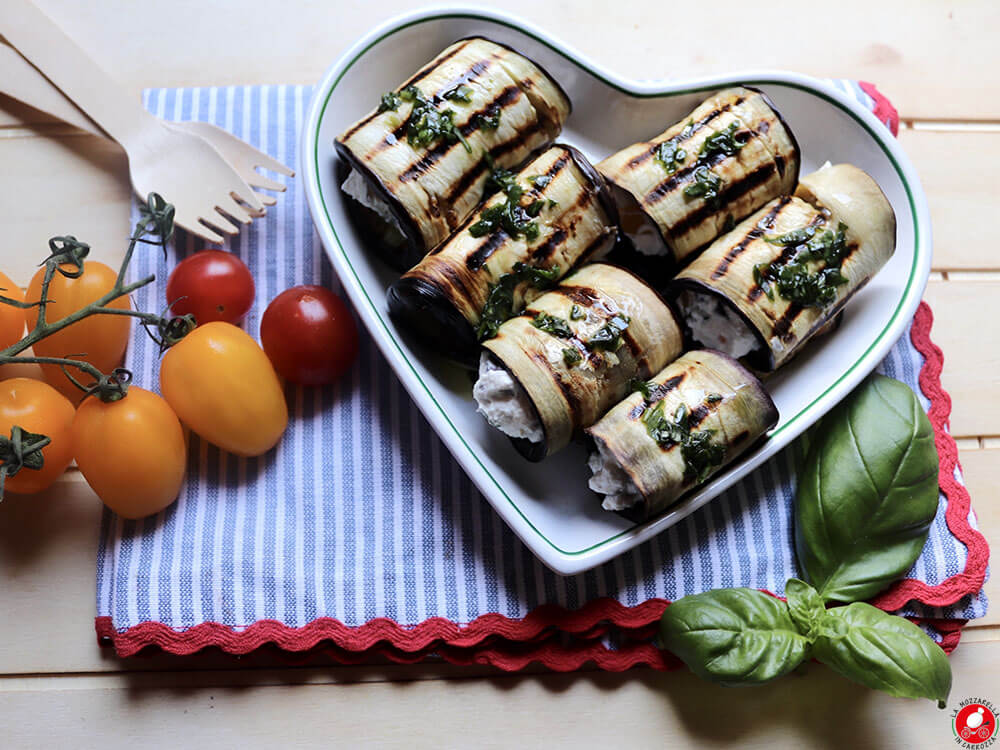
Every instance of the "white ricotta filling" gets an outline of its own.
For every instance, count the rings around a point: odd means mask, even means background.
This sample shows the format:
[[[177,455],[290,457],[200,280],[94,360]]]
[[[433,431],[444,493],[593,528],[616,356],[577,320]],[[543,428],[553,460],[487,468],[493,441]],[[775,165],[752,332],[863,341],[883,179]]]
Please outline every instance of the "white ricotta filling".
[[[399,234],[403,236],[402,228],[392,212],[389,206],[378,194],[360,172],[352,168],[341,187],[344,192],[359,203],[374,211],[384,221]]]
[[[482,352],[478,378],[473,388],[473,396],[477,403],[477,411],[484,416],[489,424],[510,437],[526,439],[533,443],[541,443],[544,439],[544,431],[535,413],[530,399],[525,391],[504,368],[493,362],[487,352]]]
[[[602,444],[598,443],[598,450],[590,454],[588,461],[588,467],[593,474],[588,482],[590,489],[606,496],[602,502],[602,508],[609,511],[618,511],[626,509],[639,503],[644,499],[631,479],[614,457],[606,452]]]
[[[728,306],[720,303],[710,295],[696,293],[686,289],[681,295],[679,301],[685,321],[691,331],[693,339],[703,347],[717,350],[738,359],[754,351],[758,346],[758,340],[741,316]]]

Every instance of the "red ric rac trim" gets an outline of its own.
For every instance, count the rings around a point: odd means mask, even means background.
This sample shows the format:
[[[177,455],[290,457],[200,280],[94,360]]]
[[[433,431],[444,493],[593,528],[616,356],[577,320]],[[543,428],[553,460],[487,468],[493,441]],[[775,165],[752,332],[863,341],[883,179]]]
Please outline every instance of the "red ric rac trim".
[[[886,125],[894,136],[898,136],[899,122],[899,117],[898,112],[888,99],[882,94],[878,90],[874,84],[860,80],[859,84],[862,90],[873,99],[874,103],[873,113],[880,121]]]
[[[116,630],[110,617],[97,617],[95,622],[99,643],[113,647],[120,657],[131,657],[149,646],[182,656],[213,647],[230,654],[243,655],[270,644],[292,655],[320,650],[338,663],[363,663],[377,656],[401,663],[414,663],[435,655],[450,663],[489,665],[507,671],[518,671],[535,662],[555,671],[574,671],[588,665],[607,671],[622,671],[642,664],[662,671],[680,666],[679,660],[653,646],[657,622],[669,601],[654,598],[630,608],[611,598],[600,598],[572,611],[556,605],[541,605],[518,621],[497,613],[484,614],[466,625],[435,617],[410,627],[382,617],[352,628],[333,618],[319,618],[298,629],[273,620],[261,620],[240,631],[213,621],[177,631],[160,622],[144,622],[124,630]],[[941,386],[942,351],[929,339],[933,318],[929,305],[922,302],[914,319],[910,340],[925,359],[919,378],[920,388],[932,404],[929,412],[940,460],[940,486],[948,501],[946,519],[950,532],[968,548],[965,570],[935,586],[913,579],[901,580],[873,601],[876,606],[892,612],[912,601],[935,607],[948,605],[983,588],[989,553],[984,536],[969,525],[970,497],[965,487],[954,477],[959,466],[957,446],[947,429],[951,400]],[[942,636],[942,648],[949,653],[957,646],[965,620],[924,620]],[[619,643],[612,650],[600,639],[613,631]]]

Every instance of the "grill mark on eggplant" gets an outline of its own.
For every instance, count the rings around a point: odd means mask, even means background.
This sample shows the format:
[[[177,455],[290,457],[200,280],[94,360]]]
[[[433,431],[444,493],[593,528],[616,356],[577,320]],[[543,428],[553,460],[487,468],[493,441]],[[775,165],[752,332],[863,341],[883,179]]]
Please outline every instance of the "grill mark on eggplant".
[[[740,198],[755,188],[765,183],[776,172],[773,160],[758,167],[738,181],[727,183],[719,195],[720,205],[728,204]],[[675,236],[680,236],[690,231],[721,211],[710,206],[703,201],[694,210],[672,225],[670,231]]]
[[[560,390],[569,408],[569,410],[575,417],[581,413],[581,405],[579,400],[569,384],[563,381],[558,371],[553,368],[547,357],[537,352],[530,352],[529,356],[539,367],[548,372]]]
[[[396,90],[399,91],[422,80],[437,68],[466,48],[471,40],[464,40],[452,50],[440,55],[420,69]],[[376,110],[359,121],[340,136],[342,142],[346,141],[382,113]]]
[[[731,446],[737,446],[748,438],[750,434],[748,430],[744,430],[734,436],[730,442]]]
[[[454,184],[444,198],[449,204],[453,204],[472,187],[487,170],[485,160],[480,160],[476,165],[465,171],[459,181]],[[537,120],[519,132],[515,138],[493,146],[489,151],[490,155],[495,161],[522,146],[528,139],[536,134],[542,128]]]
[[[468,255],[465,262],[467,267],[470,271],[478,271],[492,254],[506,241],[507,237],[506,233],[502,232],[494,232],[487,237],[473,252]]]
[[[795,337],[791,332],[791,327],[796,319],[803,312],[804,307],[796,303],[792,303],[778,319],[774,321],[772,331],[774,335],[779,337],[784,343]]]
[[[628,418],[632,420],[639,419],[645,411],[648,406],[662,399],[669,393],[679,387],[689,373],[685,372],[668,379],[664,383],[656,385],[650,389],[650,395],[648,401],[645,399],[628,413]]]
[[[570,153],[563,151],[562,155],[555,160],[546,171],[543,175],[549,178],[552,179],[563,169],[570,159]]]
[[[768,227],[772,226],[776,217],[791,200],[791,196],[782,196],[778,203],[750,230],[743,237],[738,243],[729,250],[713,271],[710,277],[713,280],[717,280],[725,276],[732,262],[742,254],[752,242],[762,236],[765,230],[762,224]]]
[[[700,166],[714,166],[729,157],[724,152],[717,152],[712,154],[708,160],[700,163],[696,163],[680,169],[655,186],[643,199],[643,204],[655,204],[671,193],[674,189],[682,185],[694,172]]]
[[[446,298],[455,301],[457,291],[463,299],[470,300],[475,298],[466,284],[462,274],[450,264],[439,264],[438,273],[442,276],[445,286],[442,290]],[[416,270],[413,275],[423,279],[433,286],[440,288],[443,284],[432,276]]]
[[[399,182],[407,182],[418,178],[432,167],[454,147],[465,148],[459,141],[448,143],[444,141],[439,141],[431,148],[416,162],[412,164],[397,178]],[[472,114],[466,122],[458,128],[463,136],[468,136],[479,127],[477,121],[478,115],[485,115],[496,106],[502,110],[522,95],[519,88],[513,84],[501,90],[494,99]],[[378,144],[367,156],[369,159],[383,150],[396,144],[389,144],[384,141]],[[523,135],[518,134],[518,138],[523,140]],[[404,128],[405,122],[399,127]],[[401,140],[398,136],[396,141]]]
[[[701,404],[689,412],[688,423],[689,427],[699,427],[712,411],[706,404]]]
[[[594,306],[600,299],[599,294],[591,288],[579,286],[565,286],[561,285],[556,287],[550,291],[560,294],[568,299],[572,302],[587,307]]]
[[[532,260],[537,261],[544,261],[551,257],[567,239],[568,233],[564,228],[558,227],[548,238],[531,253]],[[570,229],[577,223],[575,221],[571,224]]]
[[[746,97],[740,96],[734,101],[712,111],[703,118],[694,124],[686,140],[723,114],[745,101]],[[656,142],[646,151],[632,158],[627,164],[628,169],[632,169],[644,163],[654,156],[661,144],[670,141],[677,143],[681,143],[680,132],[676,135],[663,141]]]

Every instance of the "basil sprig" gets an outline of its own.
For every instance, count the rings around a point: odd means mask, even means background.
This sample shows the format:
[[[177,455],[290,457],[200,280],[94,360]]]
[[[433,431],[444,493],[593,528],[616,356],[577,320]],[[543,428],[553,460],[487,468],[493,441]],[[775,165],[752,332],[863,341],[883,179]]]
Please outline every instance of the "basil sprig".
[[[915,624],[856,600],[872,596],[906,573],[922,549],[937,507],[937,459],[930,424],[913,392],[901,383],[875,374],[823,420],[809,452],[800,483],[795,512],[796,547],[802,567],[812,584],[793,578],[786,583],[786,602],[753,589],[720,589],[683,597],[667,607],[660,622],[660,642],[703,678],[726,685],[761,684],[791,671],[811,657],[849,679],[897,697],[932,699],[943,708],[951,687],[951,668],[943,650]],[[843,606],[826,608],[831,601],[851,602]]]
[[[944,651],[915,624],[861,602],[825,610],[817,591],[806,583],[793,578],[786,586],[787,603],[760,591],[746,588],[720,589],[683,597],[667,607],[659,625],[662,645],[681,659],[698,677],[732,687],[761,684],[789,673],[811,657],[849,679],[897,697],[932,699],[943,709],[951,687],[951,669]]]
[[[898,381],[875,374],[821,421],[802,471],[795,506],[795,544],[799,564],[825,601],[849,602],[869,599],[906,573],[920,555],[938,507],[938,461],[931,424],[911,389]]]

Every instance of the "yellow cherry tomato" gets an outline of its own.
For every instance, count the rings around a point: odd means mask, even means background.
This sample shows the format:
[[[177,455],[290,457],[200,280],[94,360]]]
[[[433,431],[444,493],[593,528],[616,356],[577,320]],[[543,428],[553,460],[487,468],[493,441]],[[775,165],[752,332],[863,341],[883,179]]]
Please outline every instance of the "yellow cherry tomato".
[[[81,402],[72,425],[77,465],[88,483],[105,505],[125,518],[136,519],[158,512],[171,504],[177,498],[186,470],[187,449],[184,431],[176,415],[167,402],[153,392],[131,385],[124,397],[116,401],[104,402],[94,395]]]
[[[81,354],[86,356],[73,358],[86,360],[107,374],[120,364],[128,341],[131,317],[118,315],[92,315],[34,344],[35,355],[46,357],[64,357]],[[112,289],[118,274],[100,261],[84,261],[82,276],[75,278],[68,278],[57,272],[53,277],[48,290],[49,303],[46,310],[46,320],[50,323],[56,322],[98,299]],[[41,365],[46,380],[75,403],[79,402],[81,394],[58,365]],[[38,301],[41,296],[41,286],[45,271],[43,266],[32,278],[26,296],[28,301]],[[130,309],[128,297],[122,297],[109,304],[109,308]],[[72,368],[68,368],[73,376],[84,384],[90,384],[88,376]],[[37,322],[37,308],[31,308],[27,315],[29,328]],[[63,265],[69,270],[73,265]]]
[[[71,427],[74,417],[74,408],[70,401],[51,386],[41,381],[18,377],[0,381],[0,434],[10,437],[12,427],[17,425],[28,432],[45,435],[52,441],[42,449],[43,465],[40,469],[21,468],[15,476],[6,478],[5,491],[28,494],[40,492],[48,488],[65,470],[72,458],[73,450]]]
[[[0,350],[5,349],[20,340],[24,335],[26,318],[24,309],[0,302]],[[24,302],[24,295],[20,288],[5,274],[0,271],[0,295],[20,302]]]
[[[275,446],[287,426],[288,412],[281,384],[268,357],[257,343],[243,330],[229,323],[216,321],[198,327],[169,349],[162,359],[160,373],[161,391],[182,422],[207,441],[239,456],[258,456]]]

